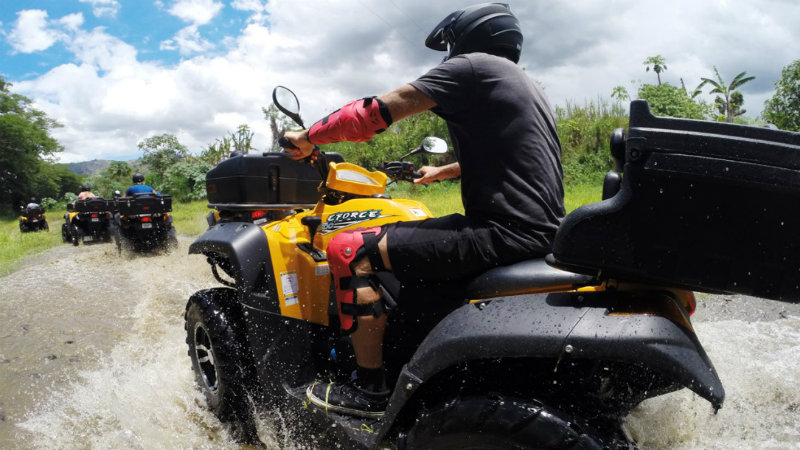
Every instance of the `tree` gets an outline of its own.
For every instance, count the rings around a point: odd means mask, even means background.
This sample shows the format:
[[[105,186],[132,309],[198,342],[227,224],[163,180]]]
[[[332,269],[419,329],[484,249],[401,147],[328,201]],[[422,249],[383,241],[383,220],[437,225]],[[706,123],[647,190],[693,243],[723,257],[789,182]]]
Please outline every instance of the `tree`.
[[[736,90],[746,83],[756,78],[752,76],[747,77],[745,72],[738,73],[727,87],[715,65],[714,72],[717,79],[701,78],[702,81],[698,89],[707,84],[713,85],[713,89],[709,92],[712,94],[719,94],[715,99],[715,104],[719,112],[722,119],[727,122],[733,122],[734,118],[742,115],[747,111],[741,108],[744,102],[742,94]]]
[[[112,196],[114,191],[119,191],[123,193],[131,185],[132,181],[131,177],[133,173],[133,168],[127,162],[121,161],[112,161],[108,168],[100,172],[100,174],[90,177],[89,182],[95,194],[108,198]]]
[[[9,90],[12,85],[0,75],[0,205],[15,209],[20,202],[34,195],[40,197],[37,177],[43,164],[50,164],[54,155],[63,150],[62,146],[50,136],[50,131],[60,125],[55,121],[47,117],[44,112],[34,109],[31,105],[31,100],[18,94],[12,94]]]
[[[142,162],[148,166],[152,172],[162,179],[166,171],[173,165],[180,161],[188,155],[188,149],[182,144],[178,140],[174,135],[168,134],[149,137],[138,144],[139,149],[143,152]]]
[[[225,136],[221,139],[217,139],[215,143],[209,145],[200,155],[198,160],[213,166],[217,164],[223,159],[228,157],[234,151],[244,154],[248,154],[251,150],[255,150],[252,146],[252,139],[254,135],[248,125],[243,124],[238,127],[236,132],[232,132]]]
[[[772,98],[768,99],[765,103],[765,108],[762,114],[763,119],[781,129],[793,131],[800,131],[800,60],[797,60],[782,69],[781,78],[775,82],[776,91]]]
[[[651,110],[655,115],[695,119],[704,119],[709,112],[709,108],[703,103],[698,103],[689,97],[684,89],[673,86],[668,83],[658,85],[644,84],[639,89],[638,98],[647,100]]]
[[[664,57],[660,55],[649,57],[642,63],[646,66],[646,71],[649,71],[652,65],[653,70],[657,75],[658,85],[661,85],[660,73],[667,70]]]
[[[294,122],[283,114],[278,109],[273,103],[267,108],[262,107],[262,112],[264,113],[265,119],[269,121],[273,138],[273,142],[270,151],[279,151],[278,139],[288,130],[294,126]]]
[[[200,200],[206,198],[206,191],[205,178],[206,174],[212,167],[209,163],[184,160],[170,167],[165,174],[162,191],[171,195],[175,200],[182,201]]]
[[[690,94],[686,88],[683,78],[680,79],[680,80],[682,88],[691,99],[694,99],[702,93],[702,89],[703,83],[701,82]]]
[[[622,86],[617,86],[612,89],[611,97],[619,103],[623,102],[630,99],[630,96],[626,88]]]
[[[243,124],[238,127],[236,132],[230,134],[231,143],[236,151],[246,155],[253,148],[251,144],[254,134],[246,124]]]

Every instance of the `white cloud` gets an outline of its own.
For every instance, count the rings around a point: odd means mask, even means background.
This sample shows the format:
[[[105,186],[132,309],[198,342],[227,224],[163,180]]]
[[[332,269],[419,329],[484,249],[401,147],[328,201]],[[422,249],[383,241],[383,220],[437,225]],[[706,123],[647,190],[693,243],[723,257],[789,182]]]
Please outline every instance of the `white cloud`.
[[[43,10],[23,10],[18,13],[18,18],[8,36],[8,41],[15,50],[22,53],[32,53],[38,51],[44,50],[50,47],[61,38],[61,32],[50,27],[47,20],[48,16],[47,12]]]
[[[187,55],[198,54],[212,49],[216,46],[207,40],[203,39],[196,26],[191,25],[182,29],[171,39],[162,42],[160,46],[161,50],[178,50],[181,55]]]
[[[380,94],[412,80],[440,61],[443,54],[424,48],[423,42],[431,28],[448,13],[462,6],[461,0],[433,2],[418,0],[343,0],[336,2],[321,0],[234,0],[230,8],[253,13],[241,30],[220,42],[211,42],[203,32],[225,18],[220,2],[181,0],[170,4],[168,12],[190,23],[161,46],[180,53],[184,58],[175,65],[143,62],[135,46],[114,36],[114,29],[84,29],[80,13],[51,21],[43,10],[21,11],[8,40],[18,52],[36,52],[62,41],[75,62],[55,67],[36,79],[13,82],[16,91],[35,100],[37,107],[65,125],[52,133],[67,148],[62,158],[127,158],[139,156],[137,144],[150,135],[173,133],[195,154],[245,122],[255,131],[254,145],[265,150],[272,140],[260,107],[270,105],[272,88],[278,84],[293,88],[300,98],[302,116],[308,124],[353,98]],[[621,0],[615,8],[589,0],[569,2],[544,0],[511,5],[521,19],[526,37],[521,63],[532,77],[541,82],[554,106],[609,97],[614,86],[623,85],[634,96],[640,82],[655,83],[655,76],[641,64],[647,57],[662,54],[669,69],[661,75],[663,80],[679,86],[682,77],[690,90],[716,66],[727,80],[744,70],[758,79],[743,88],[748,116],[758,114],[782,68],[798,58],[794,43],[800,41],[800,5],[790,1],[759,0],[749,3],[729,1],[724,7],[715,2],[699,3],[683,0],[668,2]]]
[[[266,3],[259,0],[235,0],[231,2],[230,6],[235,9],[244,11],[257,12],[261,12],[265,11],[266,7]]]
[[[115,17],[120,8],[120,3],[116,0],[78,0],[82,3],[89,3],[92,5],[93,13],[96,17],[102,17],[106,16],[111,17]]]
[[[225,5],[211,0],[177,0],[169,10],[171,14],[195,25],[203,25],[209,23],[222,9]]]

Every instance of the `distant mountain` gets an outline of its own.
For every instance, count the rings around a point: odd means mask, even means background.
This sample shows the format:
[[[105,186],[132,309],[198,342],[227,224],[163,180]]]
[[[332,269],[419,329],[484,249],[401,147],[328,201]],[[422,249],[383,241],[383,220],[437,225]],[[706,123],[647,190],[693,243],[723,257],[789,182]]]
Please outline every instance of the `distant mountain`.
[[[96,175],[109,167],[112,161],[113,160],[101,160],[95,159],[95,160],[72,163],[67,163],[67,167],[74,173],[80,175]],[[142,166],[140,159],[132,160],[126,162],[135,170]]]
[[[68,163],[67,166],[73,173],[80,175],[95,175],[108,168],[111,164],[111,160],[99,160],[95,159],[95,160],[73,163]]]

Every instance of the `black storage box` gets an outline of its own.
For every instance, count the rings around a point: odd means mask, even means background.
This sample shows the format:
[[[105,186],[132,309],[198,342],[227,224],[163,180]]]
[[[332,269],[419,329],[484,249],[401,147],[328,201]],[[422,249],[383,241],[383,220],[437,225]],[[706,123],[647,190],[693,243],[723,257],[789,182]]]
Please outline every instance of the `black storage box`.
[[[24,217],[35,217],[44,214],[44,210],[45,209],[40,206],[36,206],[38,207],[26,207],[23,212]]]
[[[75,201],[73,207],[74,211],[81,213],[110,212],[114,202],[98,197],[88,199]]]
[[[213,207],[244,208],[250,207],[264,209],[314,205],[322,196],[318,190],[321,180],[319,174],[312,165],[291,159],[287,153],[267,152],[259,155],[248,154],[234,157],[224,160],[206,174],[206,187],[209,206]],[[329,162],[340,162],[344,159],[338,153],[326,153]]]
[[[800,134],[768,128],[653,116],[646,102],[638,100],[631,103],[629,131],[625,144],[625,161],[621,189],[612,198],[579,208],[566,217],[556,236],[553,253],[557,264],[579,271],[620,279],[642,281],[686,288],[698,291],[737,293],[788,301],[800,302]]]
[[[136,195],[138,196],[119,198],[116,200],[119,213],[123,216],[153,214],[162,214],[172,211],[172,198],[168,195]]]

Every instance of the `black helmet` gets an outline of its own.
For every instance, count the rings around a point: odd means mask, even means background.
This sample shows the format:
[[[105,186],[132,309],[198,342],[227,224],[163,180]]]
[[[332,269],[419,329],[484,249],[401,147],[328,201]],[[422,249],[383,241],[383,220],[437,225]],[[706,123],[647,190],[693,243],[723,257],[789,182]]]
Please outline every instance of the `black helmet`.
[[[475,5],[453,12],[437,25],[426,39],[425,45],[433,50],[449,52],[445,59],[461,54],[476,52],[483,52],[504,57],[516,63],[519,61],[523,39],[518,19],[513,15],[507,4],[497,3],[484,3]]]
[[[81,192],[88,191],[90,191],[90,185],[88,184],[83,184],[81,187]]]
[[[36,197],[30,197],[29,202],[30,203],[38,203]]]
[[[137,172],[132,177],[134,183],[137,183],[144,182],[144,177],[141,173]]]

